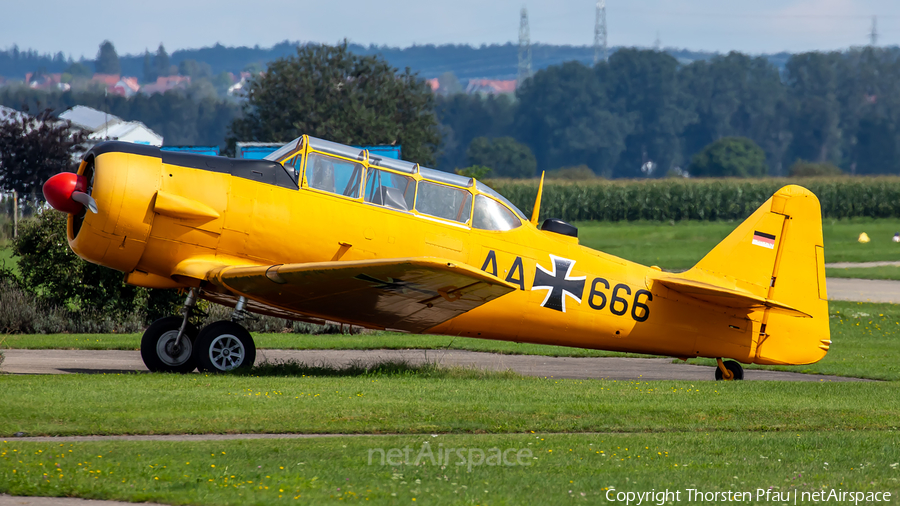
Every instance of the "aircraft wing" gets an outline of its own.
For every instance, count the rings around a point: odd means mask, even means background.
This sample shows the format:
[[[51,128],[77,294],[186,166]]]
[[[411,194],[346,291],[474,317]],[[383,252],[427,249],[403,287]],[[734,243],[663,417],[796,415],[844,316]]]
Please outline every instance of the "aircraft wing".
[[[811,317],[811,315],[792,307],[773,300],[758,296],[746,291],[728,288],[692,280],[680,278],[662,278],[655,281],[678,293],[716,305],[733,308],[744,308],[767,307],[774,311],[798,317]]]
[[[207,278],[214,284],[268,305],[307,316],[371,327],[375,325],[383,328],[417,332],[423,331],[515,290],[516,287],[477,269],[446,260],[426,257],[374,260],[273,265],[269,266],[226,266],[213,270]]]

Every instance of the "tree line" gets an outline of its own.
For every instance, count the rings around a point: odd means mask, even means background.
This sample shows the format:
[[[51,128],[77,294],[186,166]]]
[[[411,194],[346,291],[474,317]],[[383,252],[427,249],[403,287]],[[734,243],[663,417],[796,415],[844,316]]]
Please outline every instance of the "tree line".
[[[798,160],[832,164],[851,174],[900,174],[898,131],[900,127],[900,49],[864,47],[843,52],[793,54],[782,72],[765,58],[735,53],[682,65],[670,55],[656,51],[625,49],[592,67],[574,61],[539,71],[518,89],[515,101],[499,98],[482,99],[465,96],[439,97],[437,109],[445,140],[440,160],[444,166],[466,166],[468,145],[477,137],[512,137],[532,150],[540,170],[583,165],[606,177],[645,177],[649,162],[654,177],[690,167],[694,156],[716,140],[732,137],[747,137],[763,150],[768,174],[781,176]]]
[[[735,137],[748,138],[763,150],[768,175],[784,175],[797,160],[831,164],[853,174],[900,174],[898,131],[900,127],[900,49],[864,47],[842,52],[811,52],[790,56],[782,72],[765,58],[734,53],[684,65],[664,52],[624,48],[593,67],[573,61],[541,70],[517,90],[516,100],[462,96],[438,97],[437,108],[444,141],[439,163],[444,167],[462,167],[475,161],[466,156],[469,146],[477,137],[512,137],[533,151],[539,170],[583,165],[606,177],[645,177],[650,168],[654,177],[689,168],[695,155],[717,140]]]
[[[404,134],[379,135],[373,142],[396,142],[409,147],[407,158],[450,171],[478,165],[496,169],[492,176],[529,177],[541,170],[569,168],[606,177],[658,177],[686,172],[696,175],[786,175],[790,166],[830,165],[850,174],[900,174],[898,131],[900,127],[900,49],[865,47],[842,52],[811,52],[791,56],[781,70],[766,58],[733,53],[683,65],[667,52],[635,49],[620,49],[606,61],[593,66],[574,61],[548,67],[522,83],[514,97],[452,95],[418,99],[402,109],[385,108],[385,104],[397,98],[398,89],[411,88],[416,75],[395,70],[380,56],[352,56],[365,59],[359,68],[330,69],[315,46],[294,48],[308,68],[297,72],[285,57],[270,63],[270,75],[259,78],[243,106],[196,88],[128,99],[89,92],[44,93],[20,87],[0,88],[0,104],[15,108],[29,103],[34,111],[49,107],[59,111],[81,103],[127,119],[141,121],[165,137],[166,144],[224,145],[230,133],[232,140],[278,140],[267,134],[296,134],[301,126],[339,142],[363,143],[368,131],[387,131],[381,123],[362,124],[379,111],[391,111],[389,120],[430,125],[435,118],[439,140],[435,142],[429,125],[424,138],[415,138],[416,128],[408,128]],[[367,88],[349,102],[340,102],[342,94],[356,89],[367,69],[377,69],[378,80],[391,73],[404,86]],[[164,70],[164,48],[147,57],[148,70]],[[745,167],[720,168],[727,157],[746,159]],[[337,45],[344,65],[353,53],[353,45]],[[327,83],[315,76],[341,76],[344,81]],[[268,110],[277,121],[270,124],[257,113]],[[306,95],[296,98],[282,90],[303,89]],[[262,86],[269,79],[273,84],[271,94]],[[322,108],[311,97],[327,98]],[[274,105],[276,99],[289,101],[286,107]],[[361,98],[378,106],[359,106]],[[415,98],[428,90],[416,87]],[[247,118],[259,123],[248,129]]]

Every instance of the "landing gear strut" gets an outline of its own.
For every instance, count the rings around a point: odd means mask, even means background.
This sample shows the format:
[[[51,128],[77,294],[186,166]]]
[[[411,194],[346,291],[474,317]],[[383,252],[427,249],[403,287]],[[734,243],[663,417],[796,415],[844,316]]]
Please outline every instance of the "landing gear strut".
[[[731,360],[724,362],[721,358],[717,358],[717,368],[715,372],[715,379],[718,381],[723,380],[727,381],[736,380],[743,380],[743,368],[739,363]]]
[[[147,368],[152,372],[166,372],[187,373],[193,371],[196,366],[192,358],[193,352],[193,342],[198,333],[196,328],[188,321],[196,301],[196,289],[191,289],[182,308],[182,317],[172,316],[161,318],[152,323],[143,334],[141,342],[141,356]]]

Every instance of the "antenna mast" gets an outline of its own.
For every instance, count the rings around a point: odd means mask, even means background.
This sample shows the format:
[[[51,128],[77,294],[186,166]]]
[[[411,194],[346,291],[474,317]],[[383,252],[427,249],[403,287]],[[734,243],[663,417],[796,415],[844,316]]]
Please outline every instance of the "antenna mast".
[[[527,7],[522,7],[520,14],[519,41],[518,60],[518,65],[517,86],[522,84],[525,80],[531,77],[532,73],[532,55],[530,43],[530,39],[527,10]]]
[[[608,61],[607,40],[607,31],[605,5],[605,0],[598,0],[596,6],[596,12],[594,36],[594,64],[596,64],[601,60]]]

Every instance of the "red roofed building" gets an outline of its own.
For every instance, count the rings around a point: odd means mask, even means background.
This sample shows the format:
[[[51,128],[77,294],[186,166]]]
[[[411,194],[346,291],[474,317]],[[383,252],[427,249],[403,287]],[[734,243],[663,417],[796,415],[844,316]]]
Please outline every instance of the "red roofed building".
[[[479,79],[470,79],[466,88],[466,94],[488,94],[495,95],[515,93],[517,80],[501,80]]]
[[[433,92],[437,92],[440,88],[440,84],[438,78],[432,78],[430,79],[426,79],[427,84],[428,84]]]
[[[145,85],[139,90],[143,93],[148,95],[156,93],[164,93],[167,91],[177,88],[186,88],[190,83],[190,77],[177,75],[170,76],[164,76],[158,77],[155,83]]]
[[[110,89],[114,87],[121,77],[119,74],[103,74],[97,73],[92,76],[91,81],[105,84]]]
[[[130,97],[137,93],[141,89],[137,77],[122,77],[114,86],[111,91],[119,95]]]

